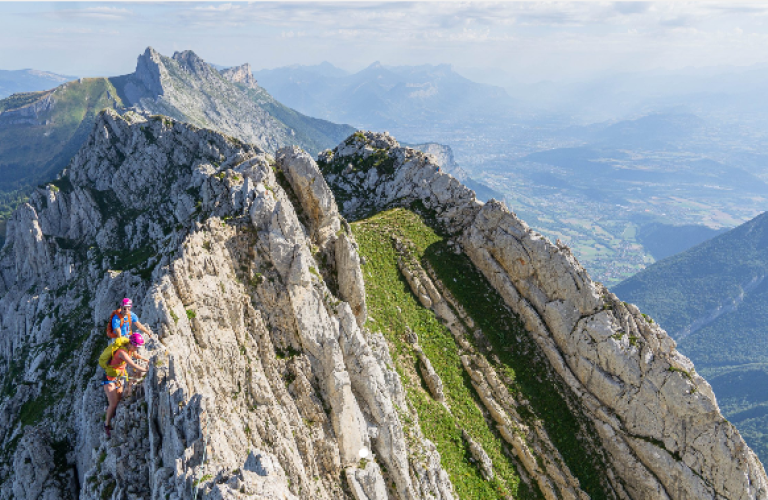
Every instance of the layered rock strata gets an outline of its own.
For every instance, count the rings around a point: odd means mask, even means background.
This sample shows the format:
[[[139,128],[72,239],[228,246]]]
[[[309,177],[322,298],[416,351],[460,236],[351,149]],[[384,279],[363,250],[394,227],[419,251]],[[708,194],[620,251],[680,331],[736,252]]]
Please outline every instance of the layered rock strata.
[[[246,63],[244,65],[228,68],[220,71],[222,76],[233,83],[241,84],[249,88],[255,89],[258,88],[257,82],[252,73],[250,64]]]
[[[629,498],[714,499],[747,499],[768,498],[768,481],[762,465],[735,428],[722,417],[709,384],[694,371],[692,363],[675,349],[675,342],[657,325],[639,313],[635,306],[622,304],[600,285],[593,282],[565,245],[552,243],[531,229],[499,202],[478,203],[471,191],[433,165],[429,156],[399,146],[392,136],[367,132],[356,134],[335,149],[320,156],[320,164],[342,205],[342,214],[352,219],[397,205],[418,209],[451,238],[457,250],[463,250],[521,319],[567,387],[599,433],[599,441],[610,458],[610,477],[616,496]]]
[[[354,238],[342,215],[354,219],[392,206],[412,207],[447,237],[453,252],[464,252],[521,319],[542,352],[574,412],[587,416],[597,435],[583,438],[605,456],[608,493],[616,498],[766,499],[768,494],[765,470],[732,425],[722,418],[711,389],[660,327],[592,281],[565,245],[549,243],[498,202],[478,203],[472,192],[418,151],[402,148],[387,134],[357,133],[315,162],[298,148],[285,148],[273,159],[257,147],[165,118],[101,114],[89,139],[59,180],[37,190],[9,221],[7,242],[0,253],[0,462],[0,498],[233,499],[245,495],[257,498],[456,499],[435,445],[423,436],[383,337],[366,329],[365,277]],[[471,383],[495,430],[511,446],[523,476],[535,482],[546,499],[587,497],[541,425],[525,425],[519,414],[528,403],[515,400],[474,322],[428,268],[409,256],[407,241],[393,241],[400,256],[400,270],[422,305],[432,310],[452,332]],[[132,296],[142,322],[153,328],[144,353],[153,360],[139,392],[119,406],[112,440],[105,439],[102,418],[106,403],[95,362],[106,343],[103,327],[119,298]],[[493,464],[467,433],[464,441],[486,480],[492,480]],[[189,53],[178,58],[191,71],[203,71]]]
[[[529,414],[536,414],[526,401],[516,401],[495,369],[468,339],[467,327],[472,328],[475,323],[442,285],[437,285],[430,275],[410,253],[406,242],[394,237],[393,243],[399,255],[398,267],[422,305],[431,310],[451,332],[457,344],[464,369],[469,376],[473,387],[501,437],[511,446],[518,463],[535,482],[547,500],[564,499],[585,499],[589,496],[581,490],[579,482],[573,475],[541,424],[530,426],[525,424],[518,411],[521,406]],[[464,433],[466,441],[486,480],[493,477],[490,461],[484,451]],[[441,402],[434,387],[436,374],[416,343],[414,349],[426,368],[424,378],[435,399]],[[474,330],[474,339],[483,342],[482,331]]]
[[[294,144],[316,151],[335,143],[352,131],[351,127],[309,118],[282,105],[257,84],[248,64],[219,71],[189,50],[174,53],[172,57],[166,57],[149,46],[138,58],[135,73],[110,79],[122,98],[124,105],[147,114],[161,114],[201,127],[210,128],[257,146],[273,155],[279,147]]]
[[[0,255],[0,358],[5,389],[0,404],[0,434],[6,451],[0,498],[67,498],[235,499],[247,494],[259,498],[452,499],[456,496],[434,445],[423,436],[395,371],[384,338],[361,327],[365,320],[365,294],[355,240],[338,214],[331,192],[313,162],[294,149],[282,151],[276,163],[261,150],[210,131],[200,130],[160,117],[153,119],[105,112],[98,119],[93,133],[59,181],[38,190],[10,221],[7,242]],[[139,394],[119,405],[112,440],[106,440],[102,426],[106,401],[95,364],[105,344],[104,325],[119,298],[132,297],[141,321],[153,329],[145,354],[152,362]],[[30,454],[58,457],[57,467],[12,468]],[[60,439],[33,438],[38,431]]]

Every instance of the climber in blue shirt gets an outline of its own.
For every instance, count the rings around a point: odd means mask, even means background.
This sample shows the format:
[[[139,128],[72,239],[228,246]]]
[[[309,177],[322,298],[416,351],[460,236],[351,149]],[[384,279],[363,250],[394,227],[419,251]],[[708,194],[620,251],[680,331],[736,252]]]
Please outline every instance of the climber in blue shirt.
[[[122,302],[121,308],[113,312],[110,323],[107,330],[107,334],[109,338],[126,337],[131,335],[132,325],[136,324],[136,328],[148,335],[152,334],[139,320],[136,314],[132,312],[132,300],[126,297]]]

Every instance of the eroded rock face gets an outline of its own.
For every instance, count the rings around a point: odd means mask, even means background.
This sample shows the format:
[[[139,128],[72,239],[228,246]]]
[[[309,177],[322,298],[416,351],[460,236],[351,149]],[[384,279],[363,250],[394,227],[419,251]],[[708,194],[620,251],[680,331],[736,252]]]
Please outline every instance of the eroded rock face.
[[[567,391],[574,410],[586,415],[607,458],[606,474],[615,498],[768,499],[765,470],[734,428],[722,418],[711,389],[661,328],[592,281],[564,244],[551,244],[497,202],[478,203],[471,191],[433,165],[427,156],[400,146],[387,134],[356,134],[318,162],[293,147],[281,151],[274,162],[261,149],[162,117],[153,119],[105,112],[62,178],[35,192],[10,220],[7,243],[0,253],[0,439],[8,453],[0,459],[0,498],[233,499],[246,495],[257,498],[456,499],[436,446],[423,436],[382,336],[366,329],[365,287],[355,240],[341,214],[356,217],[392,206],[415,207],[462,249],[523,321]],[[444,323],[456,339],[462,364],[492,424],[545,498],[587,498],[542,426],[524,426],[518,412],[528,403],[516,400],[482,351],[466,339],[474,324],[439,281],[409,255],[406,242],[394,241],[403,275],[419,301]],[[118,300],[131,296],[141,321],[153,330],[144,349],[151,366],[137,393],[119,406],[112,440],[107,441],[102,428],[106,401],[94,361],[105,345],[104,325]],[[465,443],[485,479],[493,477],[493,464],[468,434]],[[191,71],[205,71],[189,53],[177,57]],[[441,396],[434,378],[433,397]]]
[[[350,220],[358,219],[384,209],[396,206],[410,207],[415,202],[422,204],[427,210],[434,211],[438,222],[453,232],[460,232],[479,210],[481,203],[476,201],[474,193],[452,176],[442,172],[433,157],[412,149],[400,147],[396,140],[387,134],[377,134],[370,132],[358,132],[333,150],[321,153],[318,163],[329,184],[333,186],[342,214]]]
[[[695,371],[691,362],[676,350],[674,341],[659,327],[630,304],[623,304],[602,286],[593,282],[565,245],[551,243],[494,200],[484,205],[476,201],[472,192],[432,165],[428,156],[400,146],[389,134],[359,133],[320,158],[320,164],[338,198],[343,200],[342,213],[350,219],[395,206],[417,207],[460,243],[460,247],[518,315],[568,389],[581,402],[582,410],[591,420],[610,459],[610,478],[617,496],[633,498],[768,499],[768,482],[763,466],[732,425],[722,417],[710,386]],[[435,294],[412,270],[403,273],[423,306],[434,308]],[[478,392],[483,393],[482,357],[462,356]]]
[[[561,376],[579,397],[599,432],[612,460],[622,477],[631,496],[637,498],[768,498],[768,485],[763,467],[732,425],[722,417],[709,384],[696,373],[690,360],[675,350],[674,341],[655,323],[645,317],[631,304],[625,305],[601,286],[593,283],[565,245],[554,245],[530,229],[500,204],[492,202],[485,206],[464,236],[464,247],[470,257],[523,320]]]
[[[191,51],[176,52],[172,58],[166,57],[149,47],[138,59],[135,73],[124,77],[124,94],[128,100],[125,104],[150,114],[163,114],[202,127],[212,128],[258,146],[273,154],[280,146],[293,143],[295,132],[277,120],[253,101],[233,83],[242,84],[251,89],[259,89],[248,65],[227,69],[222,74]],[[264,100],[273,101],[269,95],[264,93]]]
[[[232,82],[242,84],[249,88],[254,89],[258,87],[257,82],[252,73],[250,64],[246,63],[244,65],[228,68],[220,72],[222,76]]]
[[[453,488],[433,444],[423,437],[394,370],[385,340],[362,327],[365,320],[365,294],[355,241],[339,214],[331,193],[313,161],[298,152],[281,156],[276,169],[261,149],[163,118],[148,120],[132,113],[122,118],[108,111],[98,118],[95,130],[62,179],[37,192],[17,213],[0,259],[3,280],[0,301],[0,363],[5,365],[3,387],[20,386],[0,399],[0,437],[6,447],[19,443],[0,471],[5,479],[26,466],[29,480],[3,482],[0,498],[64,498],[73,491],[81,498],[234,499],[246,494],[257,498],[454,499]],[[103,326],[117,303],[124,295],[132,298],[141,321],[153,330],[143,354],[151,359],[149,371],[136,394],[119,405],[111,440],[105,439],[102,416],[107,404],[94,362],[106,343]],[[58,459],[63,472],[49,473],[50,457],[58,453],[50,439],[36,438],[38,432],[62,437],[71,451]],[[79,492],[63,480],[78,475]],[[42,463],[24,461],[32,449]],[[275,173],[290,179],[287,192]],[[329,288],[325,276],[341,291],[342,298]]]

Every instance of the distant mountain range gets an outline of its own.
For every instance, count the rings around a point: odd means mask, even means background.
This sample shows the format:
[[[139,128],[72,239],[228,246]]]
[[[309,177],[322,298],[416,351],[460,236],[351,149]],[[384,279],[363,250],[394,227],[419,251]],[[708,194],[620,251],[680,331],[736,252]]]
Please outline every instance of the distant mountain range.
[[[737,426],[753,448],[764,460],[768,459],[768,332],[768,220],[767,212],[750,221],[684,252],[660,261],[611,289],[620,299],[636,304],[650,315],[678,341],[679,349],[693,360],[697,368],[711,382],[726,417]]]
[[[309,117],[282,104],[257,84],[247,65],[219,71],[190,51],[178,52],[170,59],[149,47],[138,59],[135,73],[118,77],[78,79],[45,91],[16,94],[0,101],[0,220],[4,218],[32,186],[51,179],[62,170],[81,146],[92,128],[95,115],[105,107],[123,111],[130,109],[143,113],[166,115],[201,127],[214,129],[272,152],[285,145],[297,145],[314,154],[324,149],[333,147],[355,130],[351,127]]]
[[[22,70],[0,70],[0,100],[15,93],[41,91],[50,89],[63,83],[69,81],[74,80],[78,77],[61,75],[49,72],[30,69]]]
[[[354,74],[350,74],[326,62],[315,66],[290,66],[269,70],[256,71],[254,75],[261,85],[282,102],[304,113],[337,122],[350,123],[359,128],[391,129],[423,122],[485,123],[490,120],[499,120],[513,112],[516,104],[503,88],[474,82],[456,73],[449,65],[385,66],[377,62]]]
[[[768,65],[746,66],[729,66],[695,68],[689,67],[672,71],[652,71],[606,75],[579,81],[544,81],[533,83],[513,83],[505,87],[508,92],[520,100],[521,106],[540,115],[570,116],[584,123],[598,122],[665,109],[683,110],[701,115],[715,115],[722,119],[735,113],[749,115],[752,119],[756,117],[756,112],[764,113],[768,108],[768,102],[763,98],[764,90],[768,82]]]

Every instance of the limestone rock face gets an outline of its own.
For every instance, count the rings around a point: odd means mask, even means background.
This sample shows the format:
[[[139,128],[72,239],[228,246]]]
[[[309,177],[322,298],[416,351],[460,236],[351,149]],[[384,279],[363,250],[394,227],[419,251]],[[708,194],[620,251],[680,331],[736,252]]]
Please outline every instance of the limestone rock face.
[[[222,76],[232,82],[242,84],[250,88],[255,89],[258,87],[257,82],[252,73],[250,64],[246,63],[244,65],[228,68],[221,71]]]
[[[655,498],[686,499],[768,499],[768,480],[762,465],[733,426],[722,417],[710,385],[695,372],[692,362],[675,350],[675,342],[656,324],[631,304],[623,304],[601,285],[594,282],[565,245],[551,242],[531,229],[501,203],[492,200],[485,205],[476,201],[472,192],[432,164],[429,156],[400,146],[390,135],[367,132],[356,134],[333,150],[321,155],[319,163],[340,202],[342,214],[354,219],[394,206],[415,208],[455,239],[466,254],[521,319],[546,356],[554,370],[596,428],[599,442],[609,458],[609,478],[617,497],[639,499]],[[500,423],[509,417],[497,403],[507,397],[489,390],[494,386],[483,372],[484,357],[467,354],[461,359],[485,405]],[[403,273],[422,305],[435,310],[440,301],[424,278],[409,265]],[[548,467],[539,476],[557,477],[557,471]],[[520,461],[528,464],[521,448]],[[540,467],[532,461],[529,471]]]
[[[56,453],[61,454],[67,451],[60,448],[53,450],[51,436],[43,429],[36,429],[28,428],[21,440],[13,461],[13,467],[14,473],[10,480],[13,497],[20,500],[34,500],[42,498],[53,500],[75,498],[77,487],[74,473],[70,470],[65,472],[57,470],[57,462],[66,461],[66,456],[55,456]]]
[[[464,252],[517,314],[543,354],[570,409],[582,417],[584,438],[605,461],[606,496],[619,499],[768,499],[768,482],[763,467],[732,425],[722,418],[711,388],[660,327],[592,281],[565,245],[549,242],[497,202],[481,203],[451,175],[439,170],[427,155],[402,147],[387,134],[357,133],[316,162],[297,148],[281,149],[274,160],[262,148],[162,117],[103,112],[85,145],[58,180],[37,190],[10,218],[6,243],[0,253],[0,442],[0,499],[234,499],[246,497],[273,499],[457,499],[435,444],[425,438],[382,335],[366,328],[365,276],[356,242],[344,217],[360,217],[395,205],[413,208],[450,239],[452,251]],[[511,392],[477,326],[431,269],[410,255],[411,244],[394,235],[392,242],[406,287],[454,335],[462,368],[484,414],[526,482],[548,499],[588,499],[545,427],[520,415],[533,413],[530,404]],[[102,430],[106,401],[96,360],[107,344],[103,328],[122,297],[132,297],[140,321],[152,330],[141,353],[151,361],[117,410],[111,439]],[[494,481],[494,464],[467,429],[462,443],[484,480]],[[431,395],[451,411],[440,377],[423,351],[422,373]],[[175,61],[187,71],[205,75],[210,71],[192,53],[180,53]],[[417,335],[404,331],[405,339],[417,345]],[[151,50],[144,64],[158,63]]]
[[[431,156],[409,148],[401,148],[395,139],[387,134],[377,134],[370,132],[358,132],[333,150],[322,153],[318,160],[321,170],[334,189],[342,214],[349,219],[356,219],[393,206],[408,206],[417,201],[428,210],[434,211],[437,222],[454,232],[460,232],[466,223],[472,220],[482,204],[475,199],[474,192],[463,185],[452,176],[443,172]]]
[[[767,498],[768,486],[763,467],[735,429],[722,417],[709,384],[694,371],[692,363],[675,349],[674,341],[655,323],[645,317],[631,304],[625,305],[601,286],[593,283],[566,246],[552,244],[529,228],[502,205],[492,201],[484,207],[464,236],[464,247],[470,257],[518,314],[545,351],[554,367],[582,402],[588,414],[593,419],[614,464],[633,498]]]
[[[360,326],[364,325],[367,317],[367,313],[364,278],[361,268],[361,261],[353,237],[346,231],[340,234],[335,243],[335,261],[337,273],[339,292],[341,298],[348,302]]]
[[[301,144],[307,147],[318,147],[312,140],[298,136],[307,122],[293,123],[300,128],[295,131],[270,113],[270,106],[279,108],[283,106],[256,84],[248,64],[219,72],[190,50],[179,52],[168,58],[149,47],[138,59],[135,73],[115,79],[115,86],[124,88],[123,93],[127,99],[125,105],[148,115],[164,115],[201,127],[209,128],[258,146],[265,151],[272,154],[281,147],[292,144]],[[327,127],[333,134],[339,126],[327,123]]]
[[[469,174],[456,163],[452,149],[448,146],[432,142],[430,143],[417,144],[410,147],[426,154],[433,156],[437,164],[440,165],[443,171],[450,174],[458,180],[463,182],[469,179]]]
[[[416,414],[409,407],[383,337],[365,329],[365,293],[355,241],[338,212],[333,196],[312,159],[293,149],[282,155],[276,166],[262,149],[161,117],[154,119],[106,112],[99,116],[93,133],[59,181],[38,190],[15,214],[0,259],[0,363],[3,367],[0,401],[0,438],[9,452],[0,464],[0,498],[233,499],[245,496],[268,499],[454,499],[455,493],[434,445],[422,435]],[[96,360],[106,345],[104,327],[119,299],[131,296],[141,322],[153,330],[141,353],[150,360],[147,374],[118,407],[111,439],[106,438],[102,424],[106,401]],[[193,70],[195,61],[180,56]]]
[[[279,150],[276,155],[277,166],[284,172],[309,221],[312,233],[312,238],[320,243],[320,247],[324,249],[334,241],[341,227],[338,211],[333,194],[328,186],[324,181],[323,177],[312,157],[297,147],[290,147]]]

